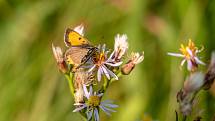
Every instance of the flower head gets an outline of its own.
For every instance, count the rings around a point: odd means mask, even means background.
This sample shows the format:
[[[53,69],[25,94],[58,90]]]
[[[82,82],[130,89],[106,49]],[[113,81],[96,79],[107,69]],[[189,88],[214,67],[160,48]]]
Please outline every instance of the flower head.
[[[115,37],[114,53],[115,58],[117,61],[121,59],[122,57],[126,52],[128,48],[127,35],[126,34],[120,35],[118,33]]]
[[[132,52],[131,54],[130,61],[134,64],[136,65],[137,64],[141,63],[144,59],[144,52],[140,53],[142,54],[135,52],[137,53]]]
[[[93,60],[93,64],[91,68],[90,67],[89,72],[94,71],[92,70],[97,69],[97,77],[98,81],[100,81],[103,74],[104,75],[108,78],[109,81],[112,78],[110,77],[116,78],[114,79],[118,80],[118,77],[107,67],[109,66],[113,67],[117,67],[123,63],[121,62],[114,62],[116,61],[112,58],[114,53],[111,54],[109,58],[108,59],[108,55],[109,51],[106,50],[105,43],[102,47],[100,46],[98,47],[99,51],[96,55]]]
[[[88,92],[86,85],[83,85],[84,92],[84,96],[88,99],[83,103],[75,103],[74,105],[78,107],[72,112],[77,112],[81,110],[86,108],[87,119],[89,120],[93,117],[91,116],[94,115],[95,121],[99,121],[99,114],[98,112],[99,108],[104,111],[107,115],[112,115],[109,113],[113,112],[117,112],[114,110],[110,108],[116,108],[119,106],[111,103],[113,102],[109,100],[101,101],[101,96],[102,98],[103,93],[98,94],[95,92],[93,92],[93,90],[92,86],[90,86],[90,90]]]
[[[126,64],[122,66],[121,72],[125,75],[131,74],[129,73],[134,69],[135,65],[141,63],[144,59],[144,52],[142,52],[142,54],[135,52],[137,53],[132,52],[129,60]]]
[[[180,57],[184,58],[181,63],[181,65],[182,67],[187,60],[187,69],[190,71],[194,71],[198,66],[198,64],[205,65],[204,62],[203,62],[198,58],[197,54],[202,51],[198,49],[192,41],[191,39],[190,39],[187,46],[186,46],[182,44],[181,43],[181,48],[179,49],[181,53],[168,53],[168,55],[179,57]]]

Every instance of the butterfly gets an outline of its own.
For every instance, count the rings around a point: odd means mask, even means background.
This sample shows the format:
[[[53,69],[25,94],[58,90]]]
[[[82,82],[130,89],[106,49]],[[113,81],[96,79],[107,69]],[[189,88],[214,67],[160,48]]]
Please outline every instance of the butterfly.
[[[74,66],[76,69],[78,68],[87,62],[94,54],[98,49],[97,48],[97,47],[92,46],[88,40],[79,33],[73,29],[67,28],[64,37],[64,41],[66,45],[66,46],[70,47],[65,53],[65,59],[69,64],[74,65]]]

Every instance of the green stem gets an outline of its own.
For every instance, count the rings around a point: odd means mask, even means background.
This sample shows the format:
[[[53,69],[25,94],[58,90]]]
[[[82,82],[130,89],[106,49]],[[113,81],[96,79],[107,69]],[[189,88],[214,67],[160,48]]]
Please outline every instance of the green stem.
[[[86,121],[87,121],[87,117],[85,113],[81,112],[78,113],[80,113],[83,120]]]
[[[68,73],[66,74],[65,75],[65,76],[68,82],[69,86],[72,96],[74,96],[74,90],[73,79],[73,75],[72,75]],[[84,121],[87,121],[87,117],[85,113],[81,112],[79,112],[81,115]]]
[[[69,74],[65,74],[65,76],[68,82],[70,90],[72,95],[74,96],[74,87],[72,79],[73,76]]]
[[[105,79],[105,81],[103,85],[103,87],[101,91],[102,93],[106,93],[105,92],[111,83],[117,79],[113,78],[109,80]],[[122,75],[121,72],[121,70],[117,75],[117,77],[120,77]]]
[[[188,116],[183,116],[183,117],[182,121],[186,121],[187,117]]]

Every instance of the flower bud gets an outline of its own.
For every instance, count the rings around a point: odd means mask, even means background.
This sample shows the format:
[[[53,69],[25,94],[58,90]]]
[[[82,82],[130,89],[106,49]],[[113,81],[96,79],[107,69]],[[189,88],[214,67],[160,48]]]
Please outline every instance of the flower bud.
[[[204,77],[203,73],[199,72],[194,72],[196,73],[193,73],[188,77],[184,83],[184,90],[188,93],[190,93],[198,90],[203,86],[204,82]]]
[[[144,51],[142,54],[138,53],[133,53],[132,51],[131,56],[129,60],[126,64],[122,66],[121,70],[122,74],[127,75],[129,75],[132,70],[134,69],[136,64],[138,64],[144,60]]]
[[[55,47],[52,43],[52,49],[55,59],[56,59],[59,70],[63,73],[66,73],[68,69],[68,68],[65,61],[64,62],[63,53],[60,47]]]
[[[122,74],[127,75],[129,75],[132,70],[134,69],[135,65],[135,64],[130,61],[129,62],[122,66],[121,70]]]

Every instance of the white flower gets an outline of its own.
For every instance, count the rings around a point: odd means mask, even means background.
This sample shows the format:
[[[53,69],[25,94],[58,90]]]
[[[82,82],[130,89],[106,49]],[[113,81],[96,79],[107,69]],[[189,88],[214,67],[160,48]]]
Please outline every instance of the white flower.
[[[74,28],[74,32],[75,31],[81,35],[84,36],[84,26],[82,24]]]
[[[137,52],[136,53],[132,52],[131,55],[130,59],[132,63],[136,65],[137,64],[138,64],[144,60],[144,52],[141,53],[143,54],[141,54]]]
[[[121,35],[117,34],[115,37],[115,42],[114,49],[115,55],[114,55],[116,60],[120,60],[122,57],[126,52],[128,48],[127,35],[125,34]]]
[[[198,65],[198,64],[205,65],[205,63],[200,60],[197,55],[200,51],[201,53],[201,50],[198,50],[198,49],[195,45],[190,39],[189,42],[187,46],[185,46],[182,44],[181,43],[181,48],[179,50],[181,51],[181,55],[180,53],[168,53],[168,55],[173,56],[184,58],[181,62],[180,66],[181,65],[182,67],[187,60],[187,69],[190,71],[194,70]]]
[[[110,77],[116,78],[114,79],[118,80],[118,77],[109,69],[108,69],[107,65],[114,67],[117,67],[121,65],[123,63],[121,62],[114,62],[116,61],[112,58],[114,54],[114,52],[111,54],[109,58],[107,58],[108,52],[110,51],[106,51],[105,44],[101,47],[100,45],[98,48],[100,52],[98,54],[93,61],[93,65],[89,70],[89,72],[93,71],[96,67],[97,71],[98,69],[97,73],[97,77],[98,81],[100,81],[103,74],[104,75],[108,78],[109,81],[112,78]]]
[[[95,91],[94,93],[91,85],[90,88],[89,93],[86,86],[87,85],[83,85],[84,93],[84,95],[87,99],[88,100],[84,102],[86,103],[75,103],[74,105],[78,107],[72,112],[77,112],[81,110],[86,108],[87,120],[89,121],[92,117],[94,114],[94,119],[95,121],[99,121],[99,111],[98,113],[99,108],[103,110],[106,114],[110,116],[111,114],[109,113],[113,112],[117,112],[114,110],[110,108],[116,108],[119,106],[111,103],[113,102],[109,100],[101,101],[101,96],[102,98],[103,93],[97,94]]]

